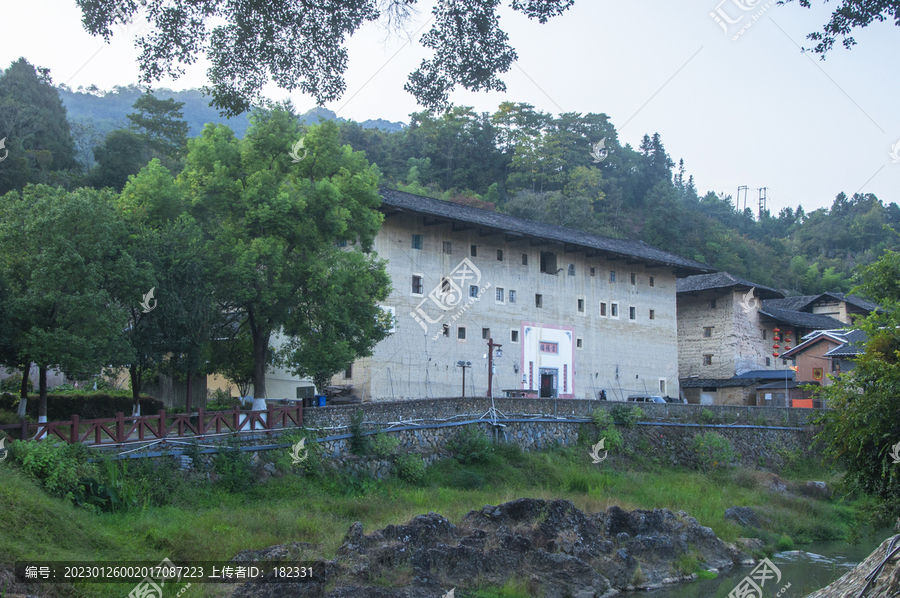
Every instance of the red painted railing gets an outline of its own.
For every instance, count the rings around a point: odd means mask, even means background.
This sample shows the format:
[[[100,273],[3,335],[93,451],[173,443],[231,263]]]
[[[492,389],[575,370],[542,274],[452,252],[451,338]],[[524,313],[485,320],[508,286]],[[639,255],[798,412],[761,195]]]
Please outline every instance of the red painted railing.
[[[157,415],[143,416],[126,416],[120,411],[115,418],[88,420],[81,420],[78,415],[73,415],[71,420],[54,422],[13,424],[0,426],[0,430],[9,430],[9,434],[22,440],[33,439],[45,439],[53,435],[70,444],[81,442],[91,445],[108,444],[121,444],[155,439],[192,437],[201,438],[210,434],[221,434],[223,429],[233,432],[245,431],[262,431],[270,434],[273,430],[303,425],[303,407],[300,403],[289,407],[279,407],[269,404],[265,411],[241,411],[238,405],[231,411],[207,412],[201,407],[196,413],[166,414],[165,410],[160,410]],[[36,431],[31,435],[32,427]]]

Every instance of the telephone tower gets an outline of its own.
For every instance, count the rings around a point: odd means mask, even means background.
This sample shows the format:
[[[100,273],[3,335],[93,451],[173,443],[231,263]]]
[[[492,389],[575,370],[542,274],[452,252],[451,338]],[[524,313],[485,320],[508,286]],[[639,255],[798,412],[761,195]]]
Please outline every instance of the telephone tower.
[[[765,211],[766,207],[767,191],[767,186],[759,189],[760,194],[759,195],[759,213],[758,218],[761,219],[763,211]]]
[[[746,208],[747,198],[748,186],[742,185],[738,187],[736,200],[735,205],[735,209],[744,212],[740,207],[740,203],[741,191],[744,190],[744,211]]]

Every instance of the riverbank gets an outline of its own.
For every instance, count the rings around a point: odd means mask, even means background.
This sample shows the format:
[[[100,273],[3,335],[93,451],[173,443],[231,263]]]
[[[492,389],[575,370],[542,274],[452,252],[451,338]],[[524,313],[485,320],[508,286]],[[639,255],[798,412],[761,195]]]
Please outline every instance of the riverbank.
[[[92,512],[51,496],[9,463],[0,463],[0,499],[6,507],[0,514],[0,563],[26,559],[83,560],[231,560],[238,552],[298,541],[313,545],[316,557],[333,559],[350,526],[359,520],[368,531],[405,523],[418,515],[434,510],[456,525],[469,511],[526,497],[549,500],[566,499],[585,513],[596,513],[610,508],[684,511],[727,543],[742,537],[760,537],[767,546],[753,555],[758,558],[777,549],[801,548],[803,543],[846,538],[854,516],[854,503],[803,490],[810,479],[833,484],[836,477],[797,457],[779,476],[770,472],[735,469],[704,473],[658,465],[651,459],[612,460],[593,465],[586,446],[525,453],[511,446],[501,446],[478,458],[451,458],[438,461],[412,482],[394,478],[379,481],[365,475],[290,465],[290,460],[255,464],[240,456],[222,460],[209,471],[184,474],[173,464],[160,467],[132,461],[125,479],[136,489],[135,504],[123,512]],[[733,506],[751,507],[759,516],[759,528],[742,528],[725,518],[725,510]],[[76,587],[76,595],[103,598],[131,590],[115,584]],[[213,586],[197,585],[190,589],[191,597],[215,596]],[[703,568],[701,562],[683,562],[678,566],[686,573]]]

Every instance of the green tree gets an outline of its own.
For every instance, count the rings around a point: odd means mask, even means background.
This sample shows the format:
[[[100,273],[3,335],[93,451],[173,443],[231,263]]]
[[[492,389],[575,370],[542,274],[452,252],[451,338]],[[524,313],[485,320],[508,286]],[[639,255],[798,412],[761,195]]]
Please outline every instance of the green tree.
[[[855,359],[855,368],[841,375],[832,385],[817,390],[818,395],[824,398],[831,409],[820,414],[818,421],[823,427],[817,439],[825,445],[827,456],[846,467],[845,485],[851,490],[864,492],[878,500],[875,504],[866,507],[865,516],[877,526],[886,525],[900,514],[900,472],[889,455],[900,436],[900,329],[900,253],[888,252],[873,264],[859,269],[858,277],[859,285],[851,291],[874,300],[885,310],[856,320],[855,325],[866,332],[868,339],[864,347],[864,354]]]
[[[27,183],[47,183],[53,181],[51,173],[78,168],[72,135],[66,116],[66,110],[46,68],[36,68],[21,57],[0,74],[0,139],[5,138],[5,148],[9,153],[0,166],[0,195],[14,189],[21,190]]]
[[[125,325],[125,315],[118,305],[113,290],[117,283],[134,272],[134,262],[124,250],[124,229],[112,206],[110,192],[81,189],[71,192],[42,185],[29,185],[21,193],[11,192],[0,198],[0,256],[3,272],[11,290],[10,312],[21,323],[20,354],[39,367],[40,417],[47,418],[47,369],[54,366],[68,372],[97,371],[130,350],[120,334]]]
[[[216,0],[150,0],[149,19],[158,35],[146,35],[136,40],[142,51],[139,61],[143,80],[148,83],[181,74],[180,64],[193,64],[201,51],[213,64],[208,72],[211,84],[208,90],[214,105],[232,117],[250,109],[271,77],[281,88],[289,91],[297,89],[314,97],[318,106],[341,97],[345,90],[344,74],[349,56],[344,42],[365,24],[385,16],[388,26],[402,31],[411,18],[416,0],[325,0],[315,3],[298,3],[291,0],[274,0],[266,4],[227,3]],[[507,72],[517,57],[499,26],[498,0],[459,0],[435,4],[433,25],[420,42],[435,53],[433,58],[424,60],[405,86],[424,107],[442,109],[448,106],[448,93],[458,84],[471,91],[506,89],[496,74]],[[82,11],[84,29],[109,41],[112,26],[123,10],[128,19],[140,9],[137,3],[122,3],[117,0],[76,0]],[[511,0],[510,7],[542,23],[568,9],[575,0]]]
[[[896,25],[900,25],[900,3],[895,0],[842,0],[841,5],[835,9],[828,23],[824,25],[822,31],[809,34],[807,38],[818,43],[811,50],[824,58],[827,52],[832,49],[837,37],[841,35],[843,46],[848,49],[857,43],[849,34],[856,28],[863,28],[875,22],[882,22],[889,19],[894,20]],[[813,0],[798,0],[801,7],[810,8]]]
[[[188,124],[183,118],[183,110],[184,102],[177,102],[173,99],[160,100],[148,91],[139,98],[132,107],[138,112],[126,115],[131,122],[131,128],[142,135],[145,139],[148,147],[160,155],[173,160],[178,159],[186,149],[188,129]]]
[[[368,254],[383,217],[376,209],[379,204],[377,168],[368,164],[361,152],[338,146],[338,127],[330,121],[310,128],[304,137],[304,158],[296,164],[288,153],[302,135],[293,114],[281,107],[270,111],[257,111],[244,140],[238,141],[227,127],[207,125],[201,137],[191,140],[185,168],[177,180],[190,198],[194,215],[203,228],[216,279],[216,295],[226,312],[238,312],[253,342],[255,408],[260,408],[266,392],[265,377],[271,336],[302,316],[297,312],[311,309],[323,292],[317,285],[342,279],[322,276],[320,263],[330,264],[337,274],[345,267],[358,274],[352,251],[331,255],[331,247],[342,240]],[[374,284],[349,301],[377,302],[384,289]],[[369,331],[365,324],[350,322],[346,325]]]
[[[148,163],[146,142],[142,136],[132,131],[121,129],[108,133],[102,144],[94,147],[94,155],[97,163],[88,176],[88,180],[93,187],[98,188],[109,187],[118,192],[124,188],[129,176],[135,175]]]

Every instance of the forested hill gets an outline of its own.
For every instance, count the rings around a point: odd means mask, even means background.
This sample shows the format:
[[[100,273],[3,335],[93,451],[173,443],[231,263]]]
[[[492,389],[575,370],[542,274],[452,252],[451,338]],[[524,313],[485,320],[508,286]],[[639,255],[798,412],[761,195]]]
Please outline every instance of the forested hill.
[[[112,91],[104,92],[96,89],[72,91],[64,86],[59,87],[60,96],[71,120],[81,122],[91,122],[101,134],[106,134],[113,130],[128,127],[127,114],[134,112],[133,105],[143,92],[137,85],[130,85],[126,87],[115,87]],[[206,123],[226,123],[235,133],[237,137],[242,137],[250,123],[248,114],[228,119],[220,116],[218,110],[208,105],[211,100],[196,89],[177,91],[162,88],[153,90],[154,95],[161,100],[170,99],[184,103],[182,110],[184,119],[188,124],[189,136],[198,136]],[[300,117],[304,123],[313,124],[319,122],[319,117],[329,120],[345,121],[326,108],[314,107]],[[364,121],[359,125],[365,128],[376,127],[396,132],[403,128],[403,124],[378,119]]]
[[[441,114],[412,113],[408,126],[380,120],[361,123],[343,120],[324,108],[315,108],[297,117],[306,126],[331,118],[338,124],[342,142],[366,153],[366,157],[382,170],[384,185],[607,236],[636,239],[794,295],[849,290],[854,267],[873,262],[887,249],[900,249],[900,207],[869,194],[845,195],[840,188],[815,204],[831,206],[808,212],[801,206],[785,208],[775,214],[737,210],[731,196],[712,192],[699,196],[688,166],[669,157],[659,134],[645,135],[638,147],[620,144],[615,126],[603,112],[547,114],[525,103],[504,102],[493,112],[480,113],[461,105]],[[0,125],[34,121],[42,126],[19,128],[6,134],[10,158],[0,166],[0,194],[36,181],[72,187],[83,185],[121,190],[129,176],[137,173],[155,156],[176,175],[183,168],[187,139],[196,136],[207,122],[226,123],[241,137],[250,125],[247,115],[224,121],[197,90],[174,92],[158,89],[156,98],[135,87],[119,87],[108,93],[54,87],[48,73],[20,59],[0,75]]]

